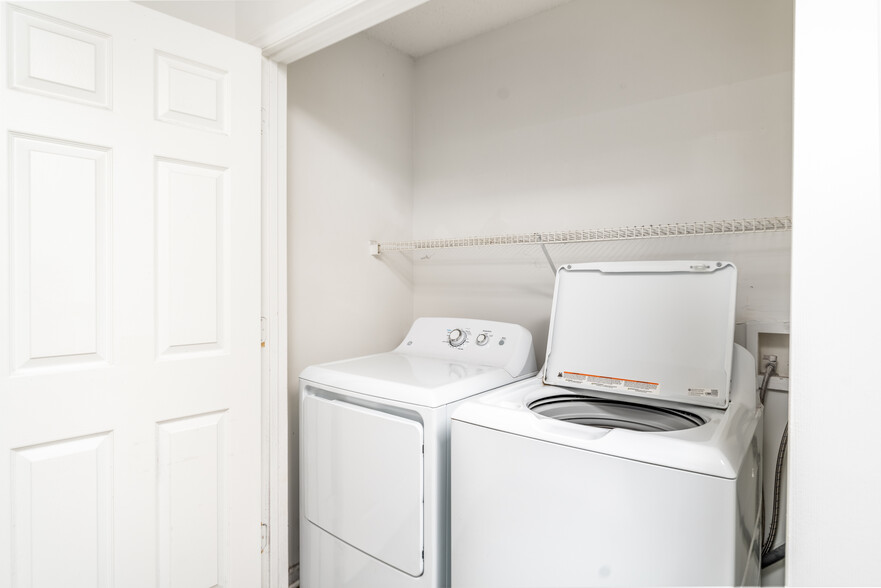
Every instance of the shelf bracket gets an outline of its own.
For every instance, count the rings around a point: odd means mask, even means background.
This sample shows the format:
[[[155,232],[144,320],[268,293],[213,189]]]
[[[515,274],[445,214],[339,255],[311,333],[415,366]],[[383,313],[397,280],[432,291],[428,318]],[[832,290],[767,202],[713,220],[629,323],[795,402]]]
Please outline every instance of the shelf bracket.
[[[552,259],[550,255],[544,242],[543,242],[540,234],[536,234],[538,241],[540,247],[550,267],[553,274],[556,275],[557,268]]]

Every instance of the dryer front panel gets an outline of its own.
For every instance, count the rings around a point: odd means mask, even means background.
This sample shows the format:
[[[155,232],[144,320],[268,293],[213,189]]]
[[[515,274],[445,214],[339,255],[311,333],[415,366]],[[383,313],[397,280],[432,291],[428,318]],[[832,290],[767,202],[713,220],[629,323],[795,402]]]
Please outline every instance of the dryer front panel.
[[[423,426],[419,422],[337,400],[331,400],[307,394],[303,399],[302,432],[305,517],[328,533],[361,551],[411,576],[420,576],[423,572]]]

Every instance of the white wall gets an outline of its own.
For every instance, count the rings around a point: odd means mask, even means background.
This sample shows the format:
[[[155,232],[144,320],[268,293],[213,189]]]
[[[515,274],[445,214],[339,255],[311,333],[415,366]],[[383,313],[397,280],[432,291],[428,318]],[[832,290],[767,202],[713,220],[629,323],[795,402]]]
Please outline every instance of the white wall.
[[[881,277],[878,254],[881,249],[881,148],[879,144],[879,66],[879,5],[877,1],[830,2],[797,0],[795,24],[794,197],[793,274],[791,441],[787,581],[791,585],[881,585],[881,506],[881,469],[878,465],[878,415],[881,403],[873,371],[881,354],[881,310],[878,293]]]
[[[236,38],[245,42],[250,42],[259,37],[279,22],[314,3],[320,2],[322,0],[240,0],[235,2],[236,32]]]
[[[289,355],[291,444],[290,448],[291,534],[291,564],[298,562],[298,529],[296,522],[298,499],[298,415],[297,376],[307,365],[388,350],[400,343],[412,320],[412,263],[404,259],[372,258],[368,253],[368,241],[380,235],[395,239],[411,239],[412,200],[412,59],[362,36],[350,39],[295,63],[288,68],[288,165]]]
[[[574,2],[419,59],[416,71],[416,139],[414,189],[414,238],[447,237],[789,215],[791,196],[792,5],[788,0],[667,0],[602,0]],[[508,250],[436,253],[416,261],[416,314],[469,314],[523,323],[534,331],[539,352],[543,353],[553,285],[552,274],[537,247],[516,247]],[[787,320],[789,307],[789,234],[781,234],[553,247],[555,263],[604,259],[701,258],[734,260],[740,271],[738,320]]]
[[[232,0],[144,0],[135,2],[150,8],[230,37],[235,37],[236,27],[236,3]]]

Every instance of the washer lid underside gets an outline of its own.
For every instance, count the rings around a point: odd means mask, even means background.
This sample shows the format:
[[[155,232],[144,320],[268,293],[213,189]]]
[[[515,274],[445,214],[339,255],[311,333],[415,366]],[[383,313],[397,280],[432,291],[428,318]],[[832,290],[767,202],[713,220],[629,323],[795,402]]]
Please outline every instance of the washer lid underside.
[[[560,420],[578,424],[610,429],[616,428],[644,432],[661,432],[683,430],[703,425],[706,421],[702,417],[686,411],[662,407],[650,406],[607,399],[569,394],[544,397],[529,404],[529,408],[538,414]]]
[[[616,262],[566,265],[558,270],[548,341],[544,382],[550,385],[600,391],[638,398],[654,398],[690,405],[724,408],[728,407],[733,351],[737,270],[730,262],[688,261]]]

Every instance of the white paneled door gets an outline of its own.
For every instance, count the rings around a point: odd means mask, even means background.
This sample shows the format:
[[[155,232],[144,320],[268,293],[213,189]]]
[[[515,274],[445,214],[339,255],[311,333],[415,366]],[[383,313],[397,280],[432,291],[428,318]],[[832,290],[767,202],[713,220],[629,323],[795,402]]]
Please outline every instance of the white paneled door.
[[[260,583],[260,360],[259,293],[260,54],[256,49],[126,1],[0,4],[4,80],[0,93],[0,267],[0,460],[0,588],[161,588],[258,587]]]

